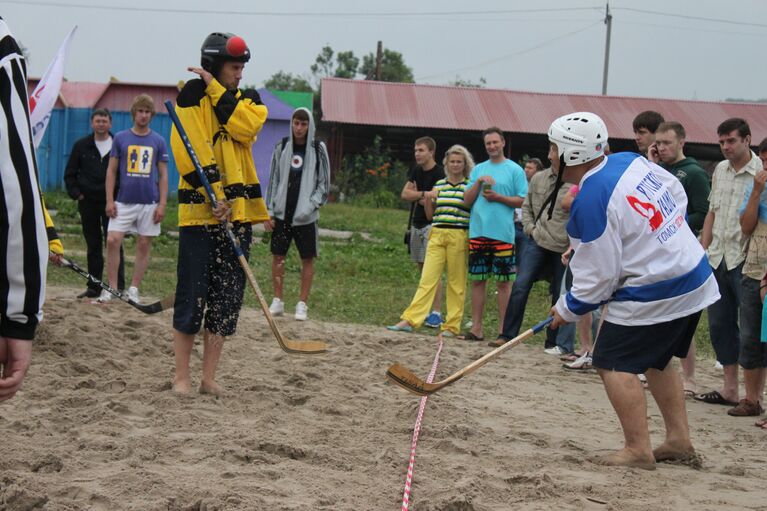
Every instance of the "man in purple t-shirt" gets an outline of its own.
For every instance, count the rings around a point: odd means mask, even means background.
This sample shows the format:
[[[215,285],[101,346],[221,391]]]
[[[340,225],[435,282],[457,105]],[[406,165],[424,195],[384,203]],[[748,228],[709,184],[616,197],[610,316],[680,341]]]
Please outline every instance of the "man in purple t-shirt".
[[[131,109],[134,123],[131,129],[117,133],[114,138],[106,178],[106,214],[110,217],[107,241],[107,273],[110,286],[116,287],[120,250],[125,233],[130,232],[138,234],[133,276],[127,295],[136,302],[140,302],[138,290],[147,267],[152,238],[160,234],[160,223],[164,216],[168,190],[167,164],[169,157],[165,140],[148,126],[155,113],[154,101],[150,95],[141,94],[134,99]],[[104,290],[98,300],[103,303],[110,300],[112,295]],[[114,195],[118,171],[120,185],[116,201]]]

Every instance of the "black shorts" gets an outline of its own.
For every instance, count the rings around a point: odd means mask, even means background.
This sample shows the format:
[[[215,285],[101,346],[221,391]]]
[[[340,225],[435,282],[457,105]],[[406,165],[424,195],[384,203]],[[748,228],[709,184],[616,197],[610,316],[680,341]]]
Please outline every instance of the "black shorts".
[[[245,276],[224,229],[217,225],[212,226],[189,226],[179,228],[179,245],[177,269],[177,283],[173,319],[173,327],[184,334],[198,334],[204,317],[205,329],[214,334],[228,337],[235,333],[243,298],[245,283]],[[233,230],[247,260],[252,238],[252,225],[247,224],[234,224]]]
[[[659,324],[636,326],[619,325],[605,321],[602,326],[595,342],[592,366],[603,369],[638,374],[644,373],[651,368],[663,371],[674,356],[682,358],[686,357],[701,314],[698,312],[688,316]]]
[[[318,257],[318,229],[317,222],[305,225],[297,226],[293,226],[284,221],[279,219],[274,219],[275,223],[271,238],[271,253],[276,256],[285,256],[290,246],[291,240],[294,240],[301,259],[306,259]]]

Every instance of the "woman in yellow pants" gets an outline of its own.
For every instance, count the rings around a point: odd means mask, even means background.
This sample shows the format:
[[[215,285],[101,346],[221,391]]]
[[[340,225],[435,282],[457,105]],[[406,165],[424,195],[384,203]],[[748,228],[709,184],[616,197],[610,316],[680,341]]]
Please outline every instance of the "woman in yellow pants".
[[[461,320],[463,316],[466,284],[467,280],[468,234],[470,207],[466,206],[463,199],[469,175],[474,165],[472,157],[466,148],[460,145],[453,145],[446,153],[443,161],[446,177],[437,182],[431,191],[424,193],[424,207],[428,218],[432,220],[432,224],[424,264],[418,289],[410,305],[403,313],[398,324],[386,327],[390,330],[410,332],[422,325],[430,310],[438,282],[447,267],[447,290],[446,294],[447,308],[446,320],[442,322],[440,336],[453,337],[459,333]]]

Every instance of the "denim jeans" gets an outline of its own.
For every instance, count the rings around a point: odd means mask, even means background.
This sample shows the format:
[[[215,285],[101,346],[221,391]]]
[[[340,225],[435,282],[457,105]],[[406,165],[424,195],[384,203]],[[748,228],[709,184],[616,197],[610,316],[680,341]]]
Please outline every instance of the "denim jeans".
[[[512,289],[511,296],[505,314],[502,336],[508,339],[512,339],[518,335],[523,319],[528,296],[537,277],[542,271],[548,270],[552,277],[550,285],[550,290],[552,297],[552,305],[558,300],[565,268],[561,262],[561,254],[541,247],[531,238],[526,244],[524,251],[518,260],[517,277]],[[545,346],[549,348],[557,345],[557,332],[547,328]],[[564,338],[559,345],[572,352],[575,330],[574,325],[570,331],[569,338]]]
[[[741,299],[741,284],[743,263],[728,271],[723,259],[719,266],[714,269],[714,275],[718,285],[721,299],[708,307],[709,328],[711,341],[718,361],[723,365],[732,365],[738,363],[740,347],[739,310]]]
[[[518,268],[521,254],[523,254],[525,247],[529,242],[530,238],[524,233],[522,224],[519,222],[515,222],[515,244],[516,264]]]

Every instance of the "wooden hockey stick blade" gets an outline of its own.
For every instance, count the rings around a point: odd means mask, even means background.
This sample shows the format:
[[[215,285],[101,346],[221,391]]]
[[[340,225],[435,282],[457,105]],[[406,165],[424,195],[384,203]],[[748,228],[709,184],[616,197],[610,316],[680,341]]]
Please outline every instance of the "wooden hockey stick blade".
[[[175,294],[172,294],[155,303],[143,305],[132,300],[124,293],[114,289],[102,281],[92,276],[72,261],[62,258],[63,265],[85,278],[90,282],[100,287],[122,301],[130,305],[140,311],[146,314],[154,314],[174,307],[175,299]]]
[[[305,355],[320,354],[327,351],[327,344],[323,341],[314,340],[304,341],[292,341],[285,338],[279,330],[271,313],[268,305],[244,256],[240,255],[238,259],[246,275],[247,279],[255,293],[262,310],[273,333],[283,351],[292,354],[301,354]]]
[[[397,363],[390,366],[386,374],[391,380],[412,393],[421,396],[426,396],[436,392],[478,369],[491,360],[498,357],[501,353],[519,344],[536,333],[542,330],[552,322],[553,317],[548,317],[513,339],[486,354],[472,363],[443,380],[431,383],[427,383],[410,370]]]

